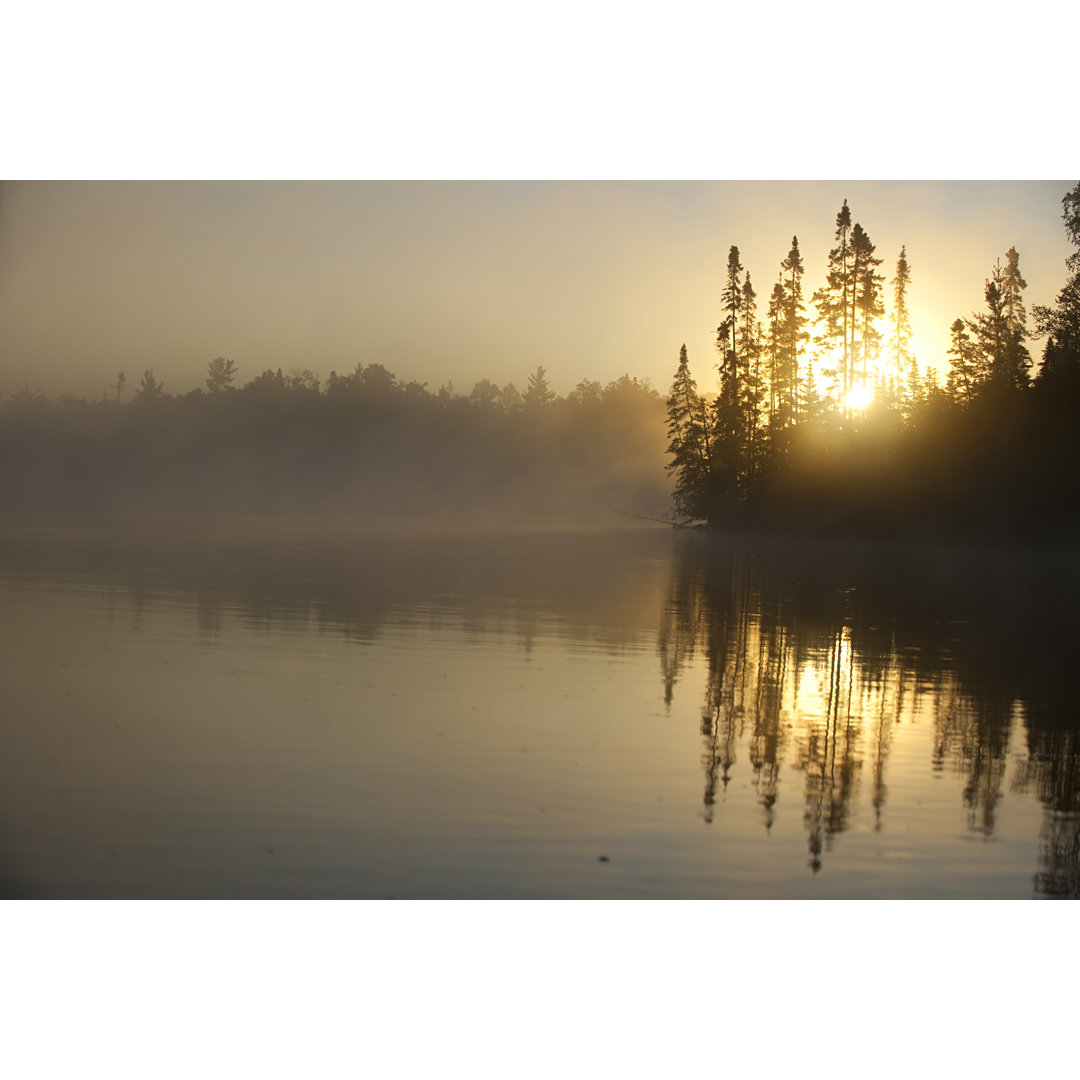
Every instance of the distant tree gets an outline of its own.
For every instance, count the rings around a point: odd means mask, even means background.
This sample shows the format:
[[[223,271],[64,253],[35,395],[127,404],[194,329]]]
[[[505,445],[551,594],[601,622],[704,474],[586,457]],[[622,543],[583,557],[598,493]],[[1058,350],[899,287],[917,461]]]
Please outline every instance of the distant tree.
[[[125,373],[121,371],[117,373],[116,381],[110,385],[110,389],[115,390],[115,400],[119,402],[126,388],[127,381]]]
[[[510,382],[503,386],[499,392],[498,402],[503,411],[509,414],[516,412],[523,407],[523,396],[514,383]]]
[[[570,400],[581,406],[595,406],[601,402],[603,394],[603,385],[598,381],[585,378],[577,384],[568,396]]]
[[[523,397],[524,405],[529,408],[539,408],[547,405],[554,401],[556,397],[555,393],[550,390],[546,377],[545,369],[539,364],[535,371],[529,376],[527,388]]]
[[[289,390],[299,390],[311,392],[316,394],[320,393],[321,382],[318,376],[309,369],[301,369],[297,366],[293,366],[284,381]]]
[[[153,368],[145,369],[139,385],[135,392],[135,397],[145,400],[148,400],[160,397],[163,391],[163,383],[154,377]]]
[[[393,393],[397,388],[396,376],[380,363],[372,363],[365,367],[357,366],[357,379],[364,394],[368,396],[384,397]]]
[[[209,392],[218,393],[232,388],[232,384],[236,373],[236,367],[233,361],[219,356],[210,361],[207,368],[206,386]]]
[[[497,405],[500,392],[498,385],[486,378],[482,378],[475,383],[469,395],[469,399],[472,403],[488,407],[493,407]]]

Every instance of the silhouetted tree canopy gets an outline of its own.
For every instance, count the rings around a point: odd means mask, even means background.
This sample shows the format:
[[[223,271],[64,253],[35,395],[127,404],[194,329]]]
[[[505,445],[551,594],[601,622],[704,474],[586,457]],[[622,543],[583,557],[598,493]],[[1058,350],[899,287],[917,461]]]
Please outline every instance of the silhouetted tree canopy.
[[[683,346],[667,400],[669,449],[676,516],[723,527],[791,528],[915,535],[1069,535],[1080,521],[1080,454],[1075,422],[1080,402],[1080,251],[1069,260],[1070,277],[1054,308],[1035,307],[1036,333],[1050,336],[1033,393],[1023,274],[1018,250],[1011,246],[984,282],[985,309],[952,322],[949,352],[935,361],[949,372],[943,388],[933,368],[921,369],[911,349],[910,294],[912,270],[905,245],[899,252],[888,314],[874,244],[845,201],[836,217],[835,247],[829,252],[825,283],[812,294],[817,334],[811,342],[802,295],[803,259],[795,237],[772,290],[764,325],[758,330],[753,312],[753,293],[739,291],[744,257],[732,245],[721,290],[715,392],[700,391]],[[1079,184],[1062,202],[1069,238],[1080,246],[1080,188]],[[886,346],[880,324],[884,318],[891,332]]]

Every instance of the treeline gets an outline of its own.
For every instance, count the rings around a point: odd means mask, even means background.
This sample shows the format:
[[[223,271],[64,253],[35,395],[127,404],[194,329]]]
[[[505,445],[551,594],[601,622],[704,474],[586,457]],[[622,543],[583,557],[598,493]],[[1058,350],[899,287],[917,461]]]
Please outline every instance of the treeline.
[[[208,364],[205,387],[172,397],[149,369],[129,398],[127,378],[121,373],[100,402],[64,395],[55,400],[23,390],[0,405],[0,507],[9,512],[151,511],[156,512],[327,512],[357,517],[441,515],[486,518],[613,519],[610,506],[665,513],[669,493],[664,469],[663,398],[645,382],[626,376],[605,385],[586,379],[564,398],[551,391],[543,367],[535,369],[523,391],[482,378],[467,396],[455,393],[449,384],[433,393],[419,382],[403,382],[379,363],[360,364],[348,375],[331,374],[325,385],[309,370],[266,370],[238,388],[236,364],[220,356]]]
[[[717,338],[716,392],[700,393],[683,345],[667,401],[669,469],[674,479],[674,510],[680,519],[730,527],[797,528],[896,534],[986,533],[1016,535],[1060,535],[1080,525],[1080,443],[1074,429],[1080,403],[1080,250],[1068,260],[1069,278],[1054,307],[1036,307],[1030,328],[1022,295],[1026,285],[1015,246],[995,264],[984,284],[985,309],[954,320],[944,386],[933,367],[921,367],[911,349],[910,296],[912,269],[903,246],[898,253],[887,307],[881,257],[845,201],[836,217],[835,246],[829,253],[826,278],[806,303],[803,261],[796,236],[779,270],[764,319],[759,319],[756,294],[737,247],[730,247]],[[1063,200],[1065,226],[1072,241],[1080,249],[1080,183]],[[1042,365],[1034,377],[1029,342],[1046,335]]]

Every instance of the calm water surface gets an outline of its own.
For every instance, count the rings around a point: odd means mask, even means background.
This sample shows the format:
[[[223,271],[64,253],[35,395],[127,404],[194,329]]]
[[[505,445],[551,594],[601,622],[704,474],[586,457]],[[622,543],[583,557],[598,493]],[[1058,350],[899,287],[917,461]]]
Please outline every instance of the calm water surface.
[[[734,540],[661,530],[456,536],[206,533],[176,538],[134,530],[0,529],[0,887],[8,897],[682,898],[1049,897],[1080,895],[1080,738],[1074,692],[1080,577],[1067,557]]]

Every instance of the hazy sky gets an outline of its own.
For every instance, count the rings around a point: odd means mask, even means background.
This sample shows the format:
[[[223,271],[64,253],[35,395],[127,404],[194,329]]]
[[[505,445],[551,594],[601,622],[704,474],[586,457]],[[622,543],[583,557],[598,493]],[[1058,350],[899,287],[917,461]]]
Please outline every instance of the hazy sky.
[[[762,318],[781,262],[797,234],[806,266],[805,297],[822,283],[836,213],[844,198],[875,244],[890,282],[902,243],[911,266],[914,347],[920,361],[944,366],[949,323],[983,305],[982,286],[995,261],[1015,244],[1027,282],[1026,305],[1054,302],[1070,251],[1060,219],[1061,199],[1075,180],[1026,182],[225,182],[6,182],[0,185],[0,394],[21,388],[98,397],[121,369],[133,385],[150,366],[172,394],[201,385],[209,359],[222,354],[236,362],[240,385],[267,368],[310,368],[322,377],[376,361],[433,389],[448,381],[465,394],[481,376],[522,386],[539,363],[562,394],[586,376],[605,382],[627,372],[666,390],[684,341],[701,388],[711,389],[723,275],[730,244],[737,244],[757,290]]]

